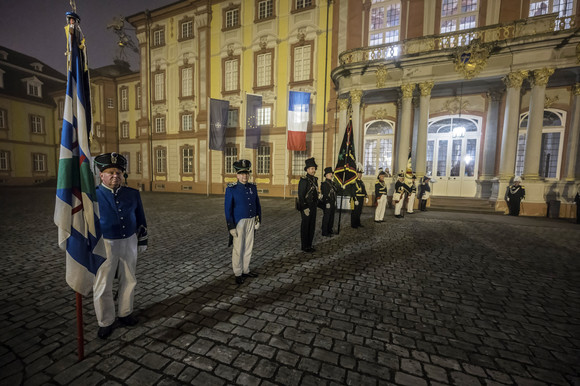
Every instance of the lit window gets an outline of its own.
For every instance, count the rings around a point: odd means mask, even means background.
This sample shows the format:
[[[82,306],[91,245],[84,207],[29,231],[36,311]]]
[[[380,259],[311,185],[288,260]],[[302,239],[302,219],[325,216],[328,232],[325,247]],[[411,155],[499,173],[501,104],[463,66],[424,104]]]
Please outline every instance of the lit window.
[[[182,131],[192,131],[193,127],[192,120],[192,114],[183,114],[182,117]]]
[[[155,152],[156,156],[156,173],[162,174],[166,173],[166,161],[167,156],[165,148],[157,148]]]
[[[543,0],[541,1],[531,1],[529,9],[529,17],[545,15],[551,13],[558,13],[559,20],[556,23],[555,30],[568,29],[573,25],[571,24],[572,20],[571,18],[574,14],[575,5],[574,4],[574,0]]]
[[[182,68],[181,73],[181,82],[182,96],[185,97],[189,97],[193,95],[193,68],[191,67],[185,67],[187,68]]]
[[[193,37],[193,21],[189,20],[182,23],[181,24],[181,38],[183,39],[187,39]]]
[[[311,45],[306,45],[302,46],[294,47],[294,77],[293,79],[295,82],[308,80],[310,79],[311,65]]]
[[[292,154],[292,174],[295,175],[300,175],[304,174],[304,167],[305,161],[309,156],[310,147],[308,141],[307,143],[307,150],[303,151],[293,151]]]
[[[313,0],[296,0],[296,9],[301,9],[311,7],[313,4]]]
[[[440,33],[446,33],[460,30],[471,29],[477,27],[477,16],[478,4],[477,0],[442,0],[441,13],[441,18]],[[468,44],[471,39],[469,38],[467,42],[458,42],[462,44]]]
[[[46,167],[46,155],[44,154],[35,153],[34,155],[33,153],[33,171],[36,172],[44,172],[47,170]]]
[[[189,147],[187,147],[182,149],[182,173],[187,174],[192,174],[193,172],[193,163],[194,159],[193,154],[193,148]]]
[[[257,77],[256,86],[259,87],[270,86],[272,82],[271,83],[272,61],[272,53],[265,53],[263,54],[258,54],[256,59],[257,61]]]
[[[121,134],[122,138],[129,138],[129,123],[127,122],[123,122],[121,125]]]
[[[113,98],[107,98],[107,108],[112,109],[115,107]]]
[[[268,18],[273,16],[273,0],[264,0],[258,2],[258,18],[259,20]]]
[[[238,59],[234,59],[230,60],[225,60],[225,84],[224,91],[234,91],[238,90]]]
[[[165,131],[165,117],[156,117],[155,120],[155,132],[158,133],[164,133]]]
[[[257,125],[262,126],[270,125],[271,123],[271,117],[272,107],[262,107],[257,110]]]
[[[369,38],[369,45],[373,46],[390,43],[398,42],[400,39],[401,5],[399,0],[377,0],[372,3],[370,11]],[[384,54],[387,58],[399,55],[399,46],[393,46],[389,51]]]
[[[158,101],[163,101],[165,97],[165,92],[164,94],[165,89],[164,82],[165,78],[165,74],[163,73],[159,73],[155,74],[155,83],[154,87],[155,93],[155,100]]]
[[[153,45],[156,47],[165,45],[165,31],[162,27],[161,29],[158,29],[153,32]]]
[[[258,147],[257,154],[257,174],[268,175],[270,174],[271,156],[271,149],[269,145],[262,145]]]
[[[233,128],[238,127],[239,113],[240,112],[236,109],[232,109],[228,110],[228,117],[227,128]]]
[[[236,9],[232,9],[225,12],[225,28],[231,28],[239,26],[239,8],[234,8]]]
[[[226,146],[224,153],[225,159],[224,166],[225,164],[225,173],[228,174],[235,174],[235,169],[234,171],[233,163],[237,161],[238,155],[237,147],[233,146]]]
[[[30,118],[30,122],[31,132],[35,134],[42,134],[44,133],[44,129],[43,124],[44,120],[42,116],[35,115],[31,115]]]
[[[121,111],[124,111],[128,110],[128,88],[126,87],[122,87],[120,91],[121,107]]]
[[[135,88],[136,97],[135,102],[135,109],[139,110],[140,108],[141,110],[141,87],[140,85],[136,85]]]
[[[385,171],[392,171],[394,134],[394,122],[383,120],[368,123],[366,126],[364,142],[364,175],[374,176],[378,173],[378,169],[381,168]]]

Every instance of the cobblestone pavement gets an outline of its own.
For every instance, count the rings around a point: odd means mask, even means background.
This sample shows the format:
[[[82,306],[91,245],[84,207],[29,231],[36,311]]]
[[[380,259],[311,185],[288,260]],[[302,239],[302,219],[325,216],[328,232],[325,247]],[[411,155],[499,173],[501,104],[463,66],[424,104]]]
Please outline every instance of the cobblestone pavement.
[[[264,223],[257,233],[252,269],[261,275],[237,287],[234,282],[223,211],[223,198],[161,193],[142,193],[150,232],[150,248],[139,260],[135,303],[140,325],[130,328],[118,327],[107,341],[99,340],[91,297],[84,299],[86,359],[78,363],[76,347],[75,296],[64,280],[64,252],[56,247],[57,231],[53,223],[54,189],[44,188],[0,189],[0,274],[0,384],[147,385],[193,384],[198,385],[505,385],[580,385],[580,226],[564,220],[450,213],[430,211],[395,219],[389,209],[385,224],[374,224],[370,207],[363,211],[363,229],[350,229],[348,216],[343,216],[341,234],[330,239],[315,235],[316,252],[308,255],[299,250],[299,219],[291,200],[263,198]]]

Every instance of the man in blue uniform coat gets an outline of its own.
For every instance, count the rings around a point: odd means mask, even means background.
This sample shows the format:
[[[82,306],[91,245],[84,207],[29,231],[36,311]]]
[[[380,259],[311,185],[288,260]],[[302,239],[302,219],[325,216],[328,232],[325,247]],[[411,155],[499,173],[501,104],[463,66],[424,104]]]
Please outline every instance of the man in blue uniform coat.
[[[234,162],[233,166],[236,171],[238,181],[234,183],[228,184],[225,194],[225,214],[227,226],[230,234],[233,239],[232,264],[235,277],[235,281],[238,285],[242,284],[247,277],[258,277],[256,273],[251,272],[249,267],[254,243],[254,231],[259,229],[261,220],[261,208],[256,185],[248,182],[251,165],[250,160],[241,160]]]
[[[101,183],[96,189],[97,200],[99,204],[100,224],[106,250],[106,259],[97,272],[93,289],[95,311],[99,326],[98,335],[101,339],[105,339],[112,333],[115,320],[115,307],[113,295],[113,281],[117,272],[119,278],[118,301],[118,310],[119,322],[124,325],[131,326],[136,325],[139,321],[132,315],[133,309],[134,291],[136,284],[136,266],[138,252],[144,252],[147,247],[147,225],[139,192],[135,189],[122,185],[127,162],[123,156],[115,153],[106,153],[95,157],[95,165],[99,168]]]

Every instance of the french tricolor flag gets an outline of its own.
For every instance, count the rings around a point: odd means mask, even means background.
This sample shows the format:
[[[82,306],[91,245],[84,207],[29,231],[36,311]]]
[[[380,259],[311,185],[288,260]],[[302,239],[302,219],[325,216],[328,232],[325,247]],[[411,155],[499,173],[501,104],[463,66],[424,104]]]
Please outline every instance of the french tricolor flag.
[[[306,151],[306,135],[308,126],[309,116],[310,93],[305,92],[289,91],[289,98],[288,123],[287,125],[288,135],[287,149],[295,151]]]

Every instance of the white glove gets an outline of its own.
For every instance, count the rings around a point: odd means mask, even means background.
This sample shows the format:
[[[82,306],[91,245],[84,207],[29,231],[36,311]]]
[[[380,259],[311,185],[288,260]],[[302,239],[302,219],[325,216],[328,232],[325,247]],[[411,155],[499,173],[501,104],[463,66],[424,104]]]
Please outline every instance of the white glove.
[[[365,198],[365,203],[368,203],[368,198]]]
[[[255,225],[255,230],[258,230],[260,227],[260,222],[256,222]]]
[[[144,253],[147,249],[147,245],[141,245],[139,246],[138,247],[138,252],[139,254]]]
[[[509,196],[506,200],[508,203],[510,200]]]
[[[305,216],[309,216],[310,212],[310,210],[311,209],[307,208],[303,211],[305,215]]]
[[[229,232],[233,237],[238,237],[238,234],[236,229],[230,229]]]
[[[323,197],[322,193],[319,193],[318,199],[321,200],[323,199]]]
[[[330,209],[331,206],[330,203],[327,203],[326,206],[327,209]]]
[[[354,204],[356,207],[359,203],[358,200],[354,200]]]

